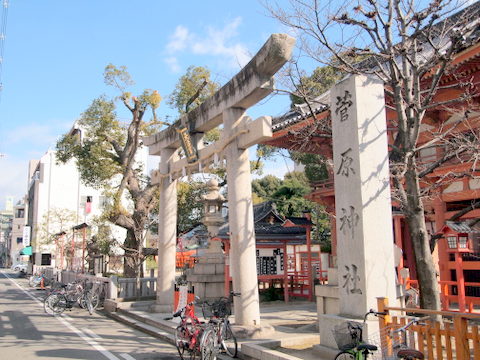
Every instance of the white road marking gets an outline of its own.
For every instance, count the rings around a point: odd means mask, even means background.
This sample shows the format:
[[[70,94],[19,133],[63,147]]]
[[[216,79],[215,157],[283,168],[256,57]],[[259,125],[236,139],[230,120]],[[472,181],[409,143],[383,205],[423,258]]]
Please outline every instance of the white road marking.
[[[121,353],[120,356],[124,358],[126,360],[134,360],[136,359],[127,353]]]
[[[74,319],[69,316],[65,314],[61,314],[62,317],[69,321],[74,321]]]
[[[92,338],[96,340],[101,340],[102,338],[91,330],[87,328],[82,329],[83,332],[87,334]]]
[[[55,318],[72,331],[74,332],[81,338],[96,350],[110,360],[122,360],[104,348],[95,341],[87,336],[80,330],[71,325],[71,324],[62,317],[57,315],[54,315]],[[41,302],[34,296],[24,289],[5,273],[1,273],[14,284],[22,291],[26,294],[41,306],[43,307],[43,302]]]

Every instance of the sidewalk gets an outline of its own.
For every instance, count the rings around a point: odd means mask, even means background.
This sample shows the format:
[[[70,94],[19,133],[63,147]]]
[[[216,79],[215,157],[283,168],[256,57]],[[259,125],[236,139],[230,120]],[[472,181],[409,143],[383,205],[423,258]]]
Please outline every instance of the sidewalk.
[[[313,351],[313,345],[319,344],[319,336],[316,307],[315,303],[300,301],[286,303],[282,302],[262,303],[260,309],[262,325],[272,325],[276,332],[268,339],[239,339],[239,352],[238,357],[243,359],[278,360],[294,360],[298,359],[311,360],[325,360]],[[140,303],[120,303],[116,312],[105,312],[111,317],[128,325],[174,344],[173,332],[180,319],[164,320],[172,315],[170,314],[152,313],[148,312],[148,306],[152,302],[144,302]],[[230,317],[234,326],[234,317]]]

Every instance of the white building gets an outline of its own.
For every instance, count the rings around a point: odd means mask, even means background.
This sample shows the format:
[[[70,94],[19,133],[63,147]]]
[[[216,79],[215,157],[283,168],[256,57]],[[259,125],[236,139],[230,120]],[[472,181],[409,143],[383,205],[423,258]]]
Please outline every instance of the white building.
[[[73,231],[67,231],[65,226],[60,227],[54,220],[52,214],[57,211],[72,212],[75,218],[67,229],[83,224],[91,225],[94,217],[101,215],[109,200],[103,194],[103,190],[87,186],[82,183],[74,159],[64,164],[57,164],[55,151],[49,150],[38,160],[30,162],[29,171],[29,180],[26,209],[26,226],[32,230],[30,235],[33,255],[32,261],[34,266],[44,266],[67,267],[66,257],[71,257],[71,247]],[[80,270],[83,244],[81,230],[74,239],[76,252],[74,257],[78,260],[72,264],[68,264],[69,269]],[[45,229],[51,236],[65,230],[65,235],[62,239],[63,247],[58,243],[46,244],[41,235],[45,233]],[[122,242],[126,233],[125,229],[112,225],[112,236]],[[148,148],[144,147],[138,152],[137,161],[143,164],[147,164],[148,154]],[[72,131],[81,134],[80,130],[74,126]],[[115,251],[119,256],[123,253],[119,248]],[[142,166],[146,176],[148,166]]]
[[[14,265],[23,262],[29,258],[22,256],[21,251],[24,247],[24,242],[23,234],[25,223],[25,204],[22,202],[18,202],[13,209],[13,215],[12,228],[9,247],[9,251],[10,261],[12,265]]]
[[[73,231],[69,231],[72,227],[83,223],[91,224],[94,217],[100,215],[108,200],[102,193],[102,189],[97,189],[84,185],[80,180],[79,173],[75,164],[75,160],[71,160],[65,164],[57,164],[55,151],[50,150],[37,161],[31,161],[29,174],[30,182],[28,188],[27,203],[28,212],[26,224],[32,230],[30,235],[33,255],[33,266],[60,266],[59,260],[55,263],[55,259],[59,259],[61,252],[60,245],[53,243],[48,244],[41,240],[41,229],[45,229],[50,234],[55,234],[64,231],[68,232],[63,239],[65,252],[72,241]],[[52,216],[55,211],[72,212],[74,217],[67,225],[63,224],[62,229]],[[114,238],[124,239],[125,231],[118,227],[112,229]],[[80,258],[78,243],[75,257]],[[77,243],[82,239],[73,239]],[[64,269],[67,264],[62,262]],[[81,266],[77,261],[76,267]]]

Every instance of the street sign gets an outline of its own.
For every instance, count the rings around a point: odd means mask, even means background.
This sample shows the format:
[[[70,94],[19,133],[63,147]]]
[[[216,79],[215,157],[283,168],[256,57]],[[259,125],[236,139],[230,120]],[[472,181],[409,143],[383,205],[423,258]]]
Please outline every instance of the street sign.
[[[26,247],[30,246],[31,226],[24,226],[23,231],[23,238],[22,243],[24,247]]]

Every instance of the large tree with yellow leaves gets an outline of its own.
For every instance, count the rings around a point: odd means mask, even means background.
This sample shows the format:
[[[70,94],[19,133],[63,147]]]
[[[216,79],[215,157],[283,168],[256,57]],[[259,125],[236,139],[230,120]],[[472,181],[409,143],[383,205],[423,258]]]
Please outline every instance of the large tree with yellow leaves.
[[[151,224],[150,213],[158,204],[157,186],[152,185],[149,178],[144,175],[143,165],[138,159],[142,137],[157,130],[161,122],[157,121],[156,110],[160,104],[161,98],[157,91],[148,89],[138,96],[134,96],[126,90],[133,82],[125,67],[117,67],[110,64],[105,68],[104,79],[106,84],[114,87],[120,92],[120,96],[114,99],[108,99],[104,96],[95,99],[82,115],[78,122],[80,131],[72,131],[64,135],[57,143],[57,161],[65,163],[74,157],[82,180],[86,184],[104,189],[111,201],[103,216],[107,221],[126,229],[126,238],[121,245],[125,252],[124,273],[125,277],[135,277],[141,274],[142,264],[145,258],[143,254],[143,246],[146,230]],[[116,104],[119,100],[131,115],[130,121],[127,125],[119,119],[116,112]],[[151,110],[151,119],[145,120]]]

